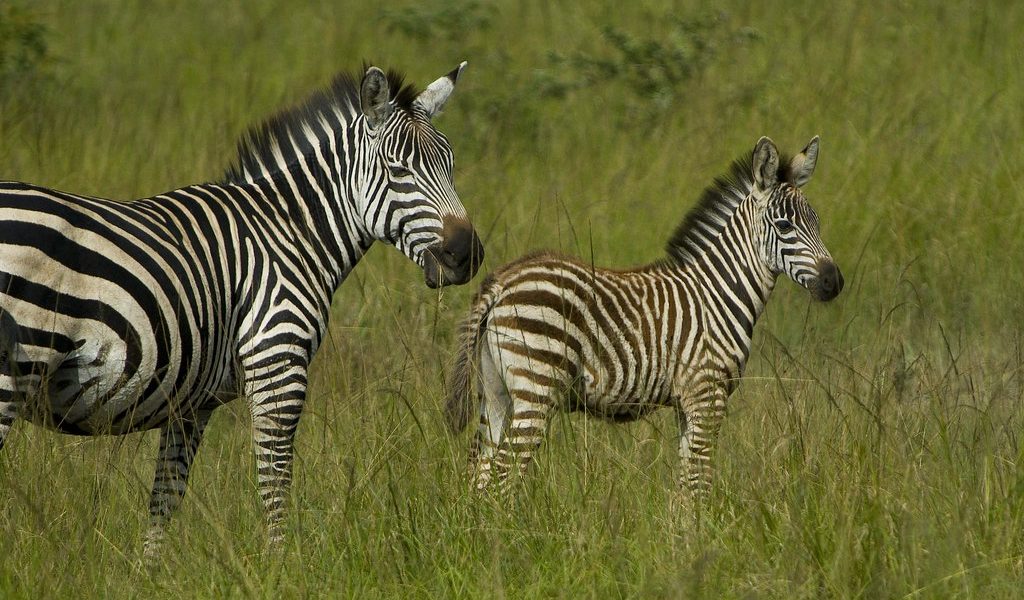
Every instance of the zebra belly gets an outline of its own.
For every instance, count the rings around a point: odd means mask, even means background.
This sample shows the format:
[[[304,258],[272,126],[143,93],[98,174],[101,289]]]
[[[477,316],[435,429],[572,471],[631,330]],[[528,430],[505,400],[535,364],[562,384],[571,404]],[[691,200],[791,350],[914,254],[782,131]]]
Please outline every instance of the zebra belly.
[[[610,372],[593,354],[589,347],[585,355],[586,361],[580,370],[583,374],[583,383],[579,401],[572,408],[593,416],[616,422],[627,422],[639,419],[657,409],[673,405],[671,395],[667,392],[670,388],[668,374],[673,367],[672,363],[661,365],[646,361],[646,367],[633,362],[621,365],[621,372]]]
[[[121,334],[99,317],[91,319],[68,315],[23,303],[0,301],[0,307],[13,316],[17,326],[17,343],[11,354],[14,360],[14,386],[24,403],[21,414],[30,421],[61,432],[84,435],[121,434],[152,428],[163,424],[172,412],[195,409],[189,402],[202,402],[203,395],[187,389],[175,390],[177,375],[190,366],[181,359],[180,350],[174,347],[175,353],[158,358],[140,348],[138,341],[143,333]],[[197,379],[189,379],[185,387]]]
[[[571,409],[582,411],[586,414],[614,422],[628,422],[637,420],[658,409],[671,405],[669,398],[613,398],[598,395],[594,396],[587,394],[578,402],[572,405]]]
[[[61,432],[84,435],[111,434],[122,434],[149,428],[166,420],[167,410],[167,394],[155,393],[143,398],[143,392],[156,375],[153,370],[132,368],[126,361],[123,344],[81,340],[74,351],[68,355],[53,369],[41,368],[31,375],[38,383],[35,393],[26,393],[26,417],[38,424]]]
[[[667,374],[674,366],[674,362],[645,372],[631,364],[626,371],[613,373],[603,366],[596,356],[593,345],[586,344],[579,353],[569,347],[563,339],[528,331],[521,328],[496,326],[486,330],[487,351],[497,360],[499,372],[504,373],[504,385],[510,388],[525,387],[540,395],[549,395],[553,403],[565,410],[582,411],[590,415],[618,422],[636,420],[658,408],[673,405],[669,390]],[[528,315],[529,309],[520,309],[520,315]]]

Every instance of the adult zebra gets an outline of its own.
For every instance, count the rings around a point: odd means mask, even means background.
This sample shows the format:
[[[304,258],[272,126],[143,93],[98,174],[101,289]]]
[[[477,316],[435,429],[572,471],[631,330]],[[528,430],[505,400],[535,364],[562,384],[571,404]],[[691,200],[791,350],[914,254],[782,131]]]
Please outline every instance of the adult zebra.
[[[819,219],[800,190],[815,169],[819,144],[816,136],[797,157],[781,161],[775,144],[765,137],[757,142],[752,158],[735,161],[730,177],[718,179],[687,216],[667,245],[669,258],[630,271],[612,271],[550,254],[532,255],[504,267],[485,280],[463,327],[446,413],[450,427],[457,432],[466,427],[472,410],[471,375],[478,368],[476,395],[481,397],[479,428],[470,451],[470,466],[476,488],[486,487],[494,476],[504,485],[513,469],[524,473],[545,431],[549,412],[554,406],[585,411],[617,421],[630,421],[660,406],[675,407],[681,431],[679,450],[681,464],[680,487],[699,499],[709,491],[712,476],[711,457],[727,398],[736,387],[750,351],[753,330],[780,273],[785,273],[819,300],[831,300],[843,289],[843,278],[819,236]]]
[[[117,434],[159,428],[161,436],[143,553],[156,557],[166,524],[183,497],[190,466],[212,411],[222,402],[244,393],[252,413],[259,493],[265,506],[270,543],[281,542],[286,491],[291,479],[293,438],[306,396],[307,368],[325,333],[333,293],[376,239],[391,243],[422,268],[428,287],[466,283],[475,274],[484,252],[452,184],[452,147],[430,122],[447,101],[466,62],[418,93],[397,74],[370,67],[360,81],[343,74],[303,104],[251,129],[239,142],[238,158],[221,183],[190,186],[150,198],[123,202],[80,196],[17,182],[0,183],[0,445],[16,418],[23,417],[61,432],[84,435]]]

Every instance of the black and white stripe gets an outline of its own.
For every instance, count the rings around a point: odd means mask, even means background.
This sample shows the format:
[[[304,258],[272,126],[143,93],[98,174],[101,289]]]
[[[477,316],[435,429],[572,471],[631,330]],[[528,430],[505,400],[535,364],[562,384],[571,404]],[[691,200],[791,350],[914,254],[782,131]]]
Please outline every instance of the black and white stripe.
[[[266,507],[270,542],[281,541],[284,500],[291,475],[293,438],[305,398],[308,366],[326,331],[332,294],[375,240],[386,240],[423,268],[426,283],[431,287],[468,282],[482,260],[482,249],[452,184],[452,151],[445,137],[430,124],[453,90],[465,63],[418,94],[399,77],[371,66],[359,82],[343,75],[300,107],[278,115],[247,134],[240,143],[238,160],[221,183],[190,186],[147,199],[121,202],[81,196],[17,182],[0,183],[0,445],[16,417],[22,417],[62,432],[84,435],[120,434],[159,427],[161,437],[144,552],[156,555],[166,522],[183,497],[190,465],[212,411],[222,402],[244,394],[251,409],[261,497]]]
[[[480,399],[480,424],[469,457],[475,487],[486,488],[495,476],[503,484],[512,472],[524,473],[544,434],[551,409],[581,410],[616,421],[633,420],[662,405],[676,408],[680,428],[681,488],[702,497],[711,485],[711,455],[729,394],[735,389],[750,352],[754,326],[780,274],[784,273],[821,300],[834,299],[844,284],[840,273],[820,238],[819,221],[800,189],[810,178],[817,160],[818,140],[816,136],[798,156],[781,164],[776,145],[766,138],[759,140],[750,159],[735,162],[730,177],[717,180],[688,215],[668,244],[669,258],[633,270],[613,271],[552,254],[531,255],[500,269],[486,279],[463,326],[447,409],[448,424],[458,432],[469,423],[475,397]],[[470,393],[474,372],[476,393]]]

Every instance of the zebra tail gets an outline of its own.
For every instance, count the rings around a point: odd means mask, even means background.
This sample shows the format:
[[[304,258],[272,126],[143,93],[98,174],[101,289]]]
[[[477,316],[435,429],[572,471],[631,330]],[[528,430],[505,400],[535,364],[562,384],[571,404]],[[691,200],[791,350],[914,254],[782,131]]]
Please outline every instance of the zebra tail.
[[[479,344],[485,330],[485,322],[496,298],[495,289],[496,280],[492,275],[482,284],[480,292],[474,300],[470,314],[460,327],[458,352],[451,377],[448,399],[444,410],[446,422],[451,432],[456,434],[465,430],[474,411],[474,396],[471,392],[472,372],[479,349]]]

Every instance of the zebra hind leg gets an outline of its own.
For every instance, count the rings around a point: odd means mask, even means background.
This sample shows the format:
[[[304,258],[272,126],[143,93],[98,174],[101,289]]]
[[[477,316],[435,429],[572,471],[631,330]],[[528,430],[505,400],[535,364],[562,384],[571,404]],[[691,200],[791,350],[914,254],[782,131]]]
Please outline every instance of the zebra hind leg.
[[[20,415],[21,407],[21,403],[14,399],[14,391],[5,388],[0,388],[0,450],[3,449],[7,436],[14,422]]]
[[[512,400],[507,391],[504,380],[500,377],[498,369],[486,345],[481,350],[480,361],[480,375],[478,379],[478,396],[480,400],[480,419],[477,431],[470,448],[468,469],[472,487],[477,490],[484,490],[491,484],[493,463],[512,411]]]
[[[0,449],[2,449],[11,427],[21,411],[21,402],[18,388],[17,375],[15,371],[17,346],[17,324],[7,311],[0,309]]]
[[[532,461],[534,454],[543,441],[547,426],[548,416],[556,397],[556,390],[537,381],[544,379],[533,373],[507,377],[508,392],[513,402],[512,416],[505,436],[498,449],[495,461],[496,476],[502,489],[507,489],[511,483],[510,476],[514,474],[523,477]],[[509,373],[514,373],[516,369],[511,369]]]
[[[159,556],[165,529],[172,516],[179,506],[185,493],[190,467],[197,451],[212,410],[199,411],[192,419],[171,419],[161,430],[160,445],[150,503],[150,525],[144,540],[143,555],[146,562],[153,563]]]

